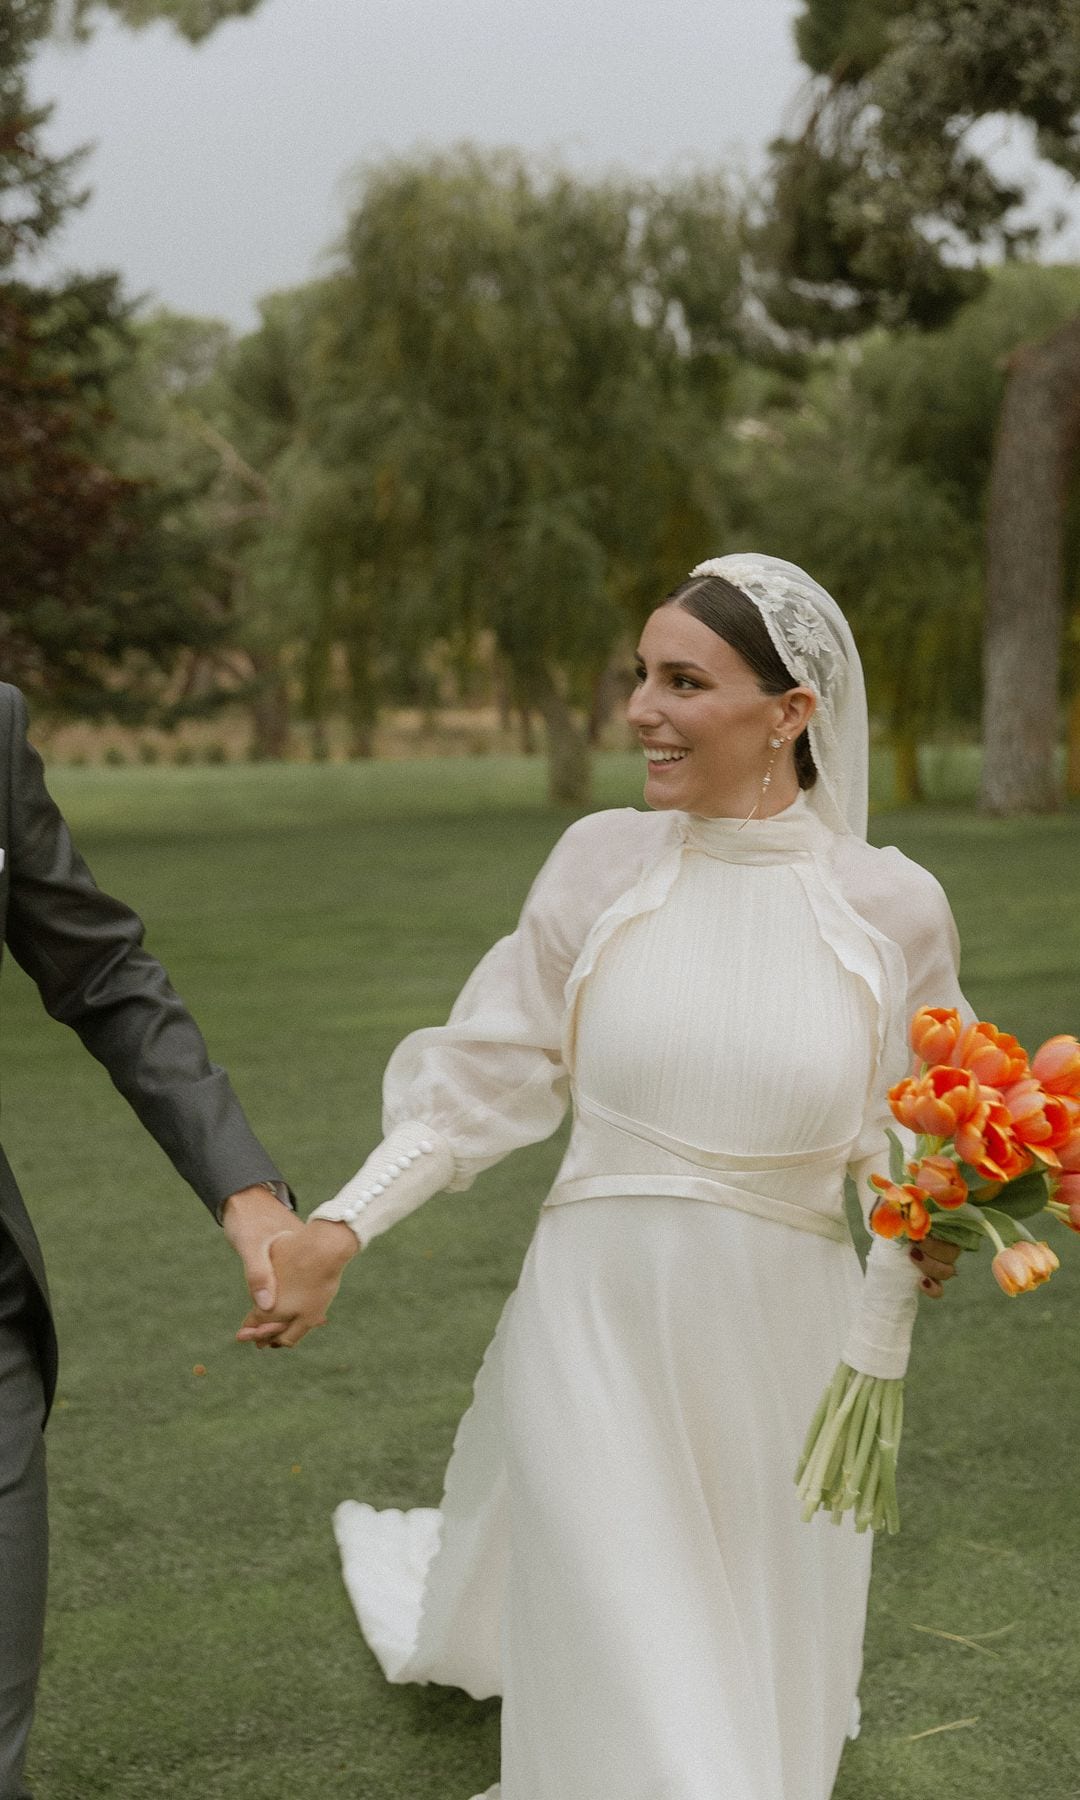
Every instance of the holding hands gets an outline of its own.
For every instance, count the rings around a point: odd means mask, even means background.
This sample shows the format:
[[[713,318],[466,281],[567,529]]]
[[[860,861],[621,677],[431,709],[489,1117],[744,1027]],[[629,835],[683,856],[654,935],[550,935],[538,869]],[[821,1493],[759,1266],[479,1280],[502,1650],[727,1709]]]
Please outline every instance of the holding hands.
[[[344,1267],[361,1246],[350,1226],[336,1220],[314,1219],[304,1225],[299,1222],[279,1232],[270,1242],[269,1253],[275,1286],[268,1306],[260,1304],[260,1294],[236,1335],[240,1342],[253,1342],[257,1348],[294,1347],[311,1329],[326,1324],[326,1313],[337,1292]]]

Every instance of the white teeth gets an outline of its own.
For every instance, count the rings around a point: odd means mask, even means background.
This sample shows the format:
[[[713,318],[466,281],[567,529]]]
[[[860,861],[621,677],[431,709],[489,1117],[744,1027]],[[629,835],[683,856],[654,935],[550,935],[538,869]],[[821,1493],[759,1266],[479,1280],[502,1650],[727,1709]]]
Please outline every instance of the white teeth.
[[[645,748],[644,753],[646,760],[653,763],[661,763],[677,761],[684,759],[688,752],[683,750],[661,750]]]

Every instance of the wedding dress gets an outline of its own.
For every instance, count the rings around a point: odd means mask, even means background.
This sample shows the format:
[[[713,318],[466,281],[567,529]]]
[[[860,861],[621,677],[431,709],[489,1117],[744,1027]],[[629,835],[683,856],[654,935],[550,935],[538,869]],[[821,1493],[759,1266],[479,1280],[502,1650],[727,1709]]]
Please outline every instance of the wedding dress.
[[[918,1004],[958,1005],[955,929],[938,883],[902,856],[829,829],[803,796],[782,815],[749,823],[627,810],[592,815],[565,833],[534,886],[517,931],[484,958],[445,1026],[415,1033],[396,1050],[386,1077],[388,1140],[321,1216],[363,1218],[365,1242],[443,1185],[460,1188],[513,1147],[548,1135],[572,1100],[575,1128],[457,1435],[441,1507],[398,1512],[345,1501],[334,1517],[346,1581],[364,1634],[391,1681],[451,1682],[477,1697],[503,1694],[501,1783],[486,1800],[827,1800],[857,1700],[871,1544],[849,1524],[801,1520],[792,1476],[808,1422],[840,1355],[885,1375],[903,1371],[872,1306],[856,1314],[863,1280],[843,1212],[843,1176],[882,1167],[886,1086],[905,1070],[904,1022]],[[898,1247],[876,1239],[870,1267],[916,1304],[917,1273]]]

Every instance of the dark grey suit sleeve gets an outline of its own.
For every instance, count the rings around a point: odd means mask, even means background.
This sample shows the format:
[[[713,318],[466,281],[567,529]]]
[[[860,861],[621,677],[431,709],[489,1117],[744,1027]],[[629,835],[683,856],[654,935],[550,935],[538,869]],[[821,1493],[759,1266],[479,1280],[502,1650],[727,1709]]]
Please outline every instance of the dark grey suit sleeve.
[[[11,821],[7,850],[10,880],[6,938],[14,957],[36,983],[50,1015],[74,1029],[180,1172],[216,1216],[227,1195],[251,1184],[282,1179],[275,1164],[254,1135],[224,1071],[211,1063],[200,1030],[171,986],[163,966],[142,947],[143,925],[132,911],[97,887],[46,787],[42,762],[27,740],[25,704],[16,689],[10,743]]]

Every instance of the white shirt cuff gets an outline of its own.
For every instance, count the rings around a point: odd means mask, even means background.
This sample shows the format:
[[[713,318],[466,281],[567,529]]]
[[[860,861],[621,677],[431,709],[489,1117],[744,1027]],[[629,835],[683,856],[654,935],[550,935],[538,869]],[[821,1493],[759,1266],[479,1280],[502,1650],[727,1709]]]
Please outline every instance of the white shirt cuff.
[[[422,1122],[409,1121],[395,1127],[367,1159],[355,1176],[331,1199],[314,1210],[309,1218],[339,1221],[348,1224],[363,1246],[450,1183],[455,1171],[455,1159],[447,1141],[435,1130]]]

